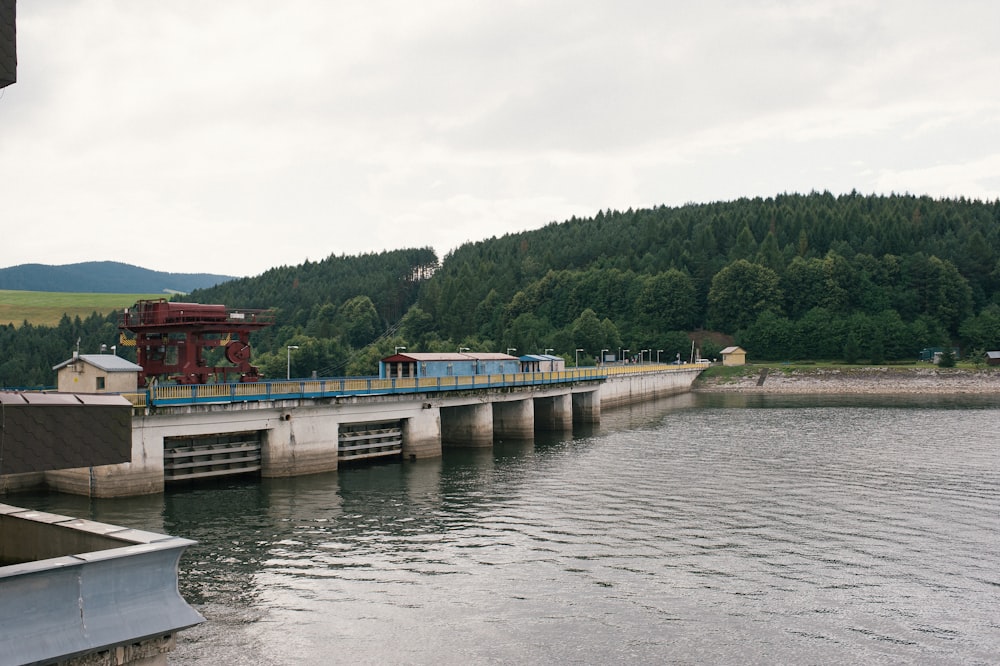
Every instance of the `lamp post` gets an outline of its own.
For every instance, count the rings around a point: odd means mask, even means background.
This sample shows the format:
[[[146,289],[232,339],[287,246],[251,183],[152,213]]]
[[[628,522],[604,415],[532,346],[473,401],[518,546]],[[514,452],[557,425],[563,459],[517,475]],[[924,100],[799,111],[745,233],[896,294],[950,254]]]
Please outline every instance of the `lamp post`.
[[[641,355],[644,354],[648,355],[647,356],[646,361],[647,362],[651,361],[651,350],[649,349],[644,349],[646,350],[642,350]],[[640,360],[641,360],[642,363],[642,357]]]
[[[546,355],[555,350],[552,348],[545,348],[543,353]]]
[[[405,350],[408,348],[404,346],[394,346],[394,355],[399,353],[398,352],[401,350]]]
[[[602,366],[605,362],[605,353],[609,351],[611,351],[607,349],[602,349],[600,353],[601,355],[600,359],[600,363]]]
[[[582,348],[578,348],[576,349],[575,350],[575,367],[579,368],[579,352],[584,351]]]
[[[286,374],[286,380],[290,379],[290,354],[291,350],[298,350],[300,346],[294,345],[288,345],[286,348],[287,361]]]
[[[516,352],[517,350],[517,348],[513,348],[509,347],[506,352],[510,356],[512,352]]]
[[[622,349],[622,355],[620,359],[622,361],[627,358],[628,355],[630,351],[629,349]]]
[[[460,354],[470,350],[470,348],[466,347],[459,347],[458,352]]]
[[[659,349],[657,351],[657,362],[659,365],[660,361],[660,354],[665,350]]]

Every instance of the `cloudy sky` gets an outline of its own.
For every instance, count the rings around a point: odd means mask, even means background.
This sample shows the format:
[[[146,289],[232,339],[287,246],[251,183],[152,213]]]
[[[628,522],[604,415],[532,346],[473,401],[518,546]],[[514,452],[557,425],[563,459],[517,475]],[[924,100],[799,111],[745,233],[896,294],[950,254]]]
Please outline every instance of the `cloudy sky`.
[[[863,0],[705,2],[663,0],[462,2],[445,0],[397,1],[22,0],[18,5],[18,82],[0,91],[0,181],[2,185],[0,265],[116,260],[164,271],[256,275],[270,268],[342,254],[431,245],[441,256],[458,245],[599,211],[724,200],[789,192],[896,192],[989,199],[1000,198],[1000,2]]]

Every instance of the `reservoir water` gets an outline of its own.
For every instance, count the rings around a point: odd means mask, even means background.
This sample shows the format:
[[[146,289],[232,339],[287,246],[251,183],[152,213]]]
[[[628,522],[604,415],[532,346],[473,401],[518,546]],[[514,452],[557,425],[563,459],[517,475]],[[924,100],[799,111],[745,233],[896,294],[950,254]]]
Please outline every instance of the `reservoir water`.
[[[344,469],[332,474],[277,480],[247,480],[169,489],[163,496],[110,501],[49,494],[9,496],[10,503],[197,539],[181,561],[181,592],[209,621],[180,634],[171,664],[623,664],[782,663],[989,664],[1000,660],[1000,398],[953,397],[892,399],[691,394],[603,413],[601,426],[576,436],[497,444],[493,450],[446,449],[441,459]]]

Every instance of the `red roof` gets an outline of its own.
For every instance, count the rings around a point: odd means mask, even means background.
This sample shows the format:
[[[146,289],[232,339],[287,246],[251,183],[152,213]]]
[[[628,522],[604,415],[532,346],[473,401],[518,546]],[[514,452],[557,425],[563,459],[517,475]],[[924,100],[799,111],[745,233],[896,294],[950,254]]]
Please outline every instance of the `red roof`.
[[[446,361],[493,360],[520,360],[517,357],[502,353],[484,352],[486,353],[472,352],[465,352],[461,353],[453,352],[441,352],[439,353],[400,353],[381,359],[385,363],[408,362],[426,362],[431,361],[442,362]]]

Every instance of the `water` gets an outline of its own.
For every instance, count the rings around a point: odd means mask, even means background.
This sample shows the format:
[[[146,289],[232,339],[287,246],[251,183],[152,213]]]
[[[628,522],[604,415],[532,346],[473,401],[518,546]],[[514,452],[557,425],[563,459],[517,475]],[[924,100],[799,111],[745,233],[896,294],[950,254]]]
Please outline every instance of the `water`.
[[[498,444],[494,450],[446,450],[443,459],[382,465],[294,479],[233,482],[171,490],[164,496],[112,501],[56,495],[12,496],[12,503],[197,539],[182,561],[181,592],[209,621],[180,635],[172,664],[436,664],[864,663],[981,664],[1000,662],[1000,457],[1000,400],[963,397],[872,402],[870,398],[690,395],[605,413],[601,427],[574,438]]]

